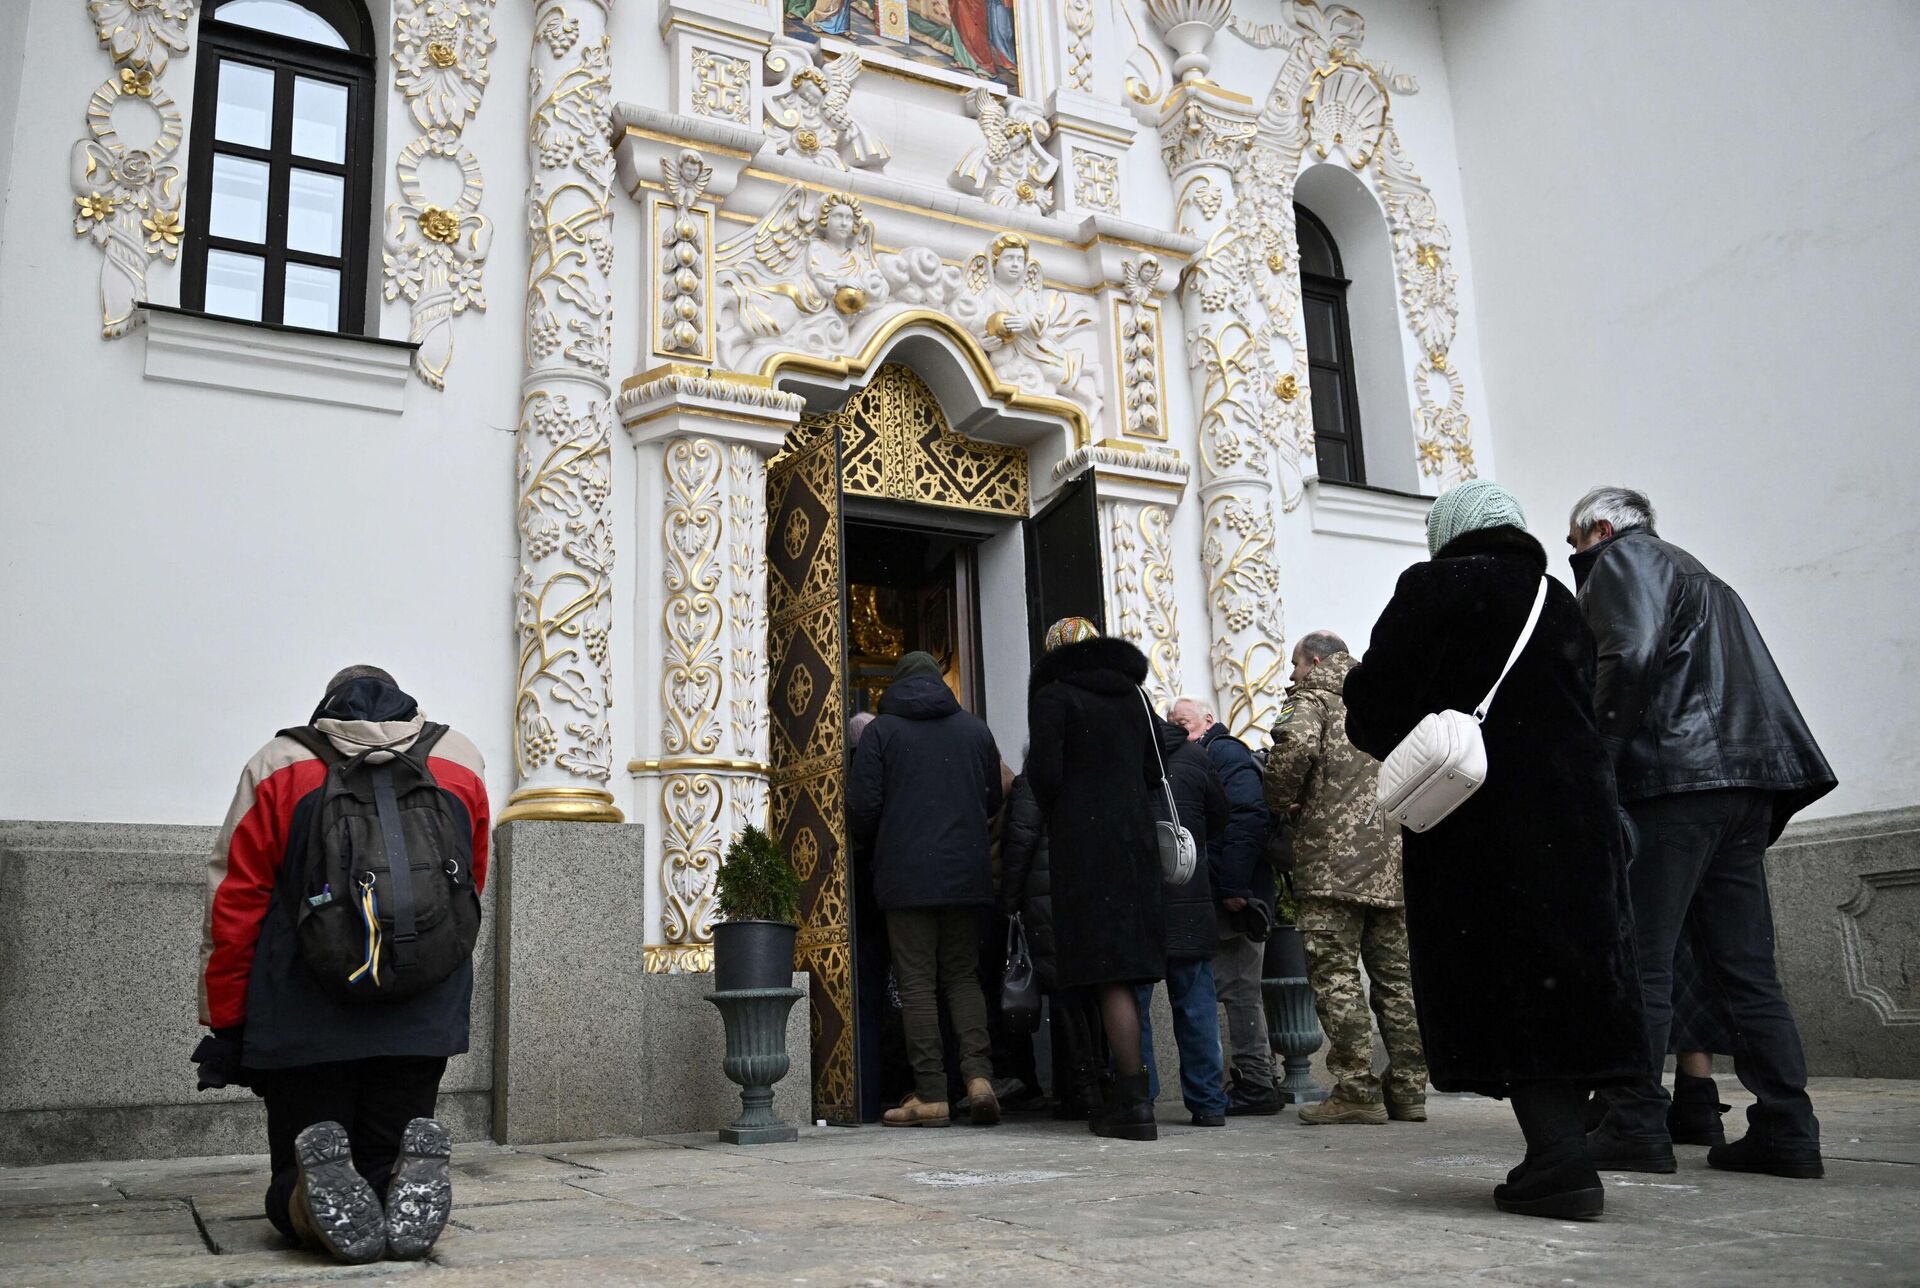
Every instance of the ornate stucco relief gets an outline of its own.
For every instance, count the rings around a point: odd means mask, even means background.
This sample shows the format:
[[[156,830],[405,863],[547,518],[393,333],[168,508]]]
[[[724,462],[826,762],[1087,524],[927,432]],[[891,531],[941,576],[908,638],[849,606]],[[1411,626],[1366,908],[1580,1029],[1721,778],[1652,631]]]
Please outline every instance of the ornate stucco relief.
[[[675,158],[661,158],[662,184],[670,200],[654,204],[658,246],[656,281],[657,291],[652,346],[656,355],[710,360],[713,356],[713,317],[711,309],[710,256],[712,211],[698,207],[713,173],[697,152],[687,148]]]
[[[1052,128],[1038,104],[1016,96],[1002,100],[984,87],[970,91],[963,100],[966,112],[978,120],[982,141],[969,149],[949,177],[949,183],[958,190],[980,197],[997,206],[1024,209],[1043,214],[1052,210],[1054,199],[1052,184],[1060,163],[1043,148]]]
[[[728,50],[718,50],[695,46],[691,52],[691,70],[693,78],[693,107],[696,115],[722,119],[745,125],[751,122],[749,77],[753,74],[751,61]]]
[[[1163,439],[1166,435],[1162,414],[1161,316],[1159,304],[1154,300],[1162,270],[1158,260],[1151,255],[1123,264],[1122,295],[1115,301],[1119,385],[1123,400],[1123,430],[1128,436]]]
[[[768,54],[765,61],[767,81],[764,129],[776,155],[790,155],[819,166],[845,172],[850,166],[880,171],[891,157],[890,151],[867,131],[851,112],[851,98],[863,65],[857,51],[849,49],[817,67],[811,50],[783,45]]]
[[[520,559],[515,596],[520,655],[515,705],[515,748],[519,788],[503,817],[620,819],[607,786],[612,768],[609,649],[615,543],[609,509],[613,412],[609,376],[612,248],[610,204],[615,165],[608,141],[609,44],[603,0],[542,0],[535,16],[529,83],[529,266],[522,410],[517,435]]]
[[[477,111],[490,76],[489,55],[496,41],[490,23],[494,0],[397,0],[394,22],[394,80],[420,133],[395,160],[400,199],[387,207],[383,241],[384,295],[389,302],[404,296],[411,306],[410,338],[419,345],[414,357],[415,370],[430,387],[443,390],[454,347],[453,318],[471,308],[484,311],[483,273],[492,235],[492,224],[479,210],[485,187],[478,159],[462,142],[463,129]],[[461,176],[457,193],[431,192],[420,171],[430,158],[437,158]],[[551,40],[563,34],[555,27],[545,33]]]
[[[70,181],[74,195],[74,232],[91,240],[103,253],[99,282],[103,338],[119,338],[140,325],[142,316],[135,307],[146,298],[146,271],[151,256],[176,260],[182,231],[180,169],[173,159],[183,137],[182,111],[160,82],[170,56],[188,50],[186,31],[194,0],[88,0],[97,37],[114,62],[113,70],[89,98],[86,117],[89,136],[77,142],[70,155]]]

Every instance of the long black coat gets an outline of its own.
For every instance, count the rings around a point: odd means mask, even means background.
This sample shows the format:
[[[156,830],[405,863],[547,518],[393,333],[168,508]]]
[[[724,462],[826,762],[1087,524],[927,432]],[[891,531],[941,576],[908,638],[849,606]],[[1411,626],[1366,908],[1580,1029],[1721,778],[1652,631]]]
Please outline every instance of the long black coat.
[[[1004,915],[1021,914],[1030,953],[1041,988],[1049,992],[1057,988],[1057,957],[1051,889],[1050,859],[1045,818],[1025,774],[1017,776],[1007,798],[1002,828],[1002,854],[1000,908]]]
[[[988,826],[1002,799],[999,754],[986,724],[961,708],[939,676],[915,675],[894,683],[881,698],[878,716],[862,735],[851,767],[847,789],[848,819],[853,842],[871,854],[875,896],[882,910],[988,904],[994,901]]]
[[[1211,760],[1198,744],[1189,740],[1185,728],[1160,719],[1157,723],[1160,746],[1180,823],[1192,834],[1201,859],[1192,878],[1183,886],[1162,885],[1166,909],[1166,949],[1169,960],[1210,960],[1218,949],[1219,929],[1214,899],[1213,873],[1219,864],[1209,842],[1228,826],[1229,804]],[[1157,820],[1165,815],[1164,797],[1155,795],[1154,815]]]
[[[1626,847],[1610,764],[1592,715],[1595,645],[1570,591],[1551,580],[1538,629],[1503,684],[1482,728],[1489,764],[1486,784],[1445,820],[1425,833],[1404,832],[1405,892],[1416,1008],[1433,1083],[1442,1090],[1502,1095],[1513,1081],[1554,1081],[1593,1086],[1632,1082],[1644,1076],[1645,1042],[1626,876]],[[1430,561],[1407,569],[1372,633],[1370,648],[1344,684],[1348,736],[1361,751],[1384,758],[1424,715],[1446,709],[1471,711],[1491,686],[1522,627],[1547,564],[1540,544],[1519,528],[1500,527],[1462,535]]]
[[[1160,779],[1150,720],[1139,686],[1149,671],[1145,655],[1124,640],[1102,637],[1062,646],[1041,657],[1030,678],[1028,779],[1047,819],[1059,987],[1066,988],[1154,981],[1165,975],[1165,930],[1159,865],[1150,803]]]

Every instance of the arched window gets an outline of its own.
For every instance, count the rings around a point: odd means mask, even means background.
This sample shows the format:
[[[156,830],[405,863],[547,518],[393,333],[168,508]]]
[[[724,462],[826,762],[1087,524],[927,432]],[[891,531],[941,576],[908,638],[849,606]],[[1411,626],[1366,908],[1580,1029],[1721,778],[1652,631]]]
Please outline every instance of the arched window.
[[[1300,253],[1301,285],[1319,476],[1326,481],[1362,483],[1365,479],[1359,409],[1347,299],[1348,281],[1343,271],[1338,247],[1324,223],[1304,206],[1295,205],[1296,233]]]
[[[201,19],[189,170],[182,302],[185,307],[237,318],[358,335],[364,328],[374,101],[372,25],[358,0],[210,0]]]

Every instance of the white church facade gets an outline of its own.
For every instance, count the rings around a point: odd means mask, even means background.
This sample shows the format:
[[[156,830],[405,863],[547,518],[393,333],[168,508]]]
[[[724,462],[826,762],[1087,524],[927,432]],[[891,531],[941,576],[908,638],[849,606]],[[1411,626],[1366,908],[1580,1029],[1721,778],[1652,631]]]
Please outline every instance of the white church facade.
[[[718,856],[744,825],[769,824],[803,876],[801,1064],[781,1103],[837,1123],[863,1118],[842,792],[848,718],[874,704],[900,654],[925,648],[1018,767],[1030,662],[1051,619],[1084,614],[1147,652],[1156,701],[1193,694],[1258,747],[1283,700],[1293,639],[1331,628],[1361,647],[1400,570],[1423,557],[1426,499],[1471,476],[1511,482],[1552,554],[1575,496],[1602,481],[1646,487],[1685,543],[1747,593],[1844,785],[1783,847],[1805,852],[1781,891],[1783,967],[1831,1072],[1886,1072],[1920,1057],[1904,929],[1920,923],[1911,707],[1913,480],[1865,464],[1913,419],[1911,374],[1836,395],[1851,428],[1809,431],[1802,387],[1860,367],[1896,308],[1892,283],[1845,281],[1853,259],[1772,241],[1750,198],[1758,124],[1689,173],[1656,99],[1659,77],[1582,62],[1665,20],[1767,68],[1792,56],[1786,26],[1619,13],[1564,18],[1495,3],[1131,0],[19,0],[0,20],[12,76],[0,96],[0,348],[12,366],[3,498],[10,741],[0,781],[0,955],[18,975],[0,1010],[0,1161],[239,1148],[249,1119],[195,1099],[185,1078],[200,855],[247,753],[306,712],[334,668],[374,662],[483,749],[500,830],[475,1047],[446,1083],[461,1132],[525,1140],[708,1126],[688,1104],[725,1104],[706,987]],[[1787,220],[1895,256],[1910,287],[1916,258],[1877,223],[1919,196],[1911,155],[1833,214]],[[1774,276],[1807,324],[1844,296],[1859,333],[1758,355],[1685,323],[1772,317]],[[1663,255],[1713,233],[1608,220],[1608,190],[1693,185],[1682,203],[1761,263]],[[101,1027],[56,1060],[33,1016],[77,1006]],[[1886,59],[1916,32],[1895,7],[1859,6]],[[1797,540],[1758,531],[1787,472]],[[121,1142],[86,1135],[81,1107],[118,1110]],[[1868,673],[1836,675],[1835,639]],[[1910,63],[1861,92],[1893,96]],[[1748,395],[1758,359],[1782,385]]]

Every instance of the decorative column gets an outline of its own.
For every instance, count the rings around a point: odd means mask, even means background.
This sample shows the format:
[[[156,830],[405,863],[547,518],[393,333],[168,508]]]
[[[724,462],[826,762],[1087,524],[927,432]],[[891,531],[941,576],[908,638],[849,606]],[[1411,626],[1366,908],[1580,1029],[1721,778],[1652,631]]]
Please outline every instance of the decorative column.
[[[711,970],[714,878],[723,849],[746,825],[767,826],[769,755],[766,530],[766,465],[798,420],[804,401],[760,378],[675,365],[655,369],[628,383],[618,405],[638,455],[639,477],[649,480],[645,532],[657,518],[661,567],[658,633],[642,632],[639,656],[659,659],[658,722],[642,736],[643,757],[632,762],[643,815],[658,822],[645,830],[648,887],[646,970],[652,974]]]
[[[531,48],[528,206],[530,253],[522,404],[517,436],[518,521],[521,563],[514,593],[520,652],[515,706],[516,790],[499,818],[621,822],[609,785],[613,761],[609,653],[615,544],[608,505],[611,484],[612,392],[609,378],[612,301],[611,193],[615,166],[609,142],[609,0],[538,0]]]

